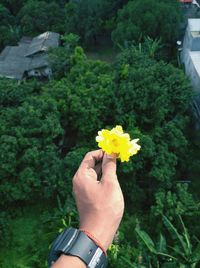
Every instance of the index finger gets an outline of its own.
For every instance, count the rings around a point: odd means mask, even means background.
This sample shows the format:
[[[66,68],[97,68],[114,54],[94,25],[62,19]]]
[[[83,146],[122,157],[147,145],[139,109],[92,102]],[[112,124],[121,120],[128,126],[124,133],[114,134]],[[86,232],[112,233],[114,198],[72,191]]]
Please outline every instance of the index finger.
[[[94,169],[96,162],[101,161],[103,158],[103,154],[104,154],[102,150],[100,149],[98,150],[92,151],[87,153],[82,161],[80,165],[80,169],[88,169],[92,168]]]

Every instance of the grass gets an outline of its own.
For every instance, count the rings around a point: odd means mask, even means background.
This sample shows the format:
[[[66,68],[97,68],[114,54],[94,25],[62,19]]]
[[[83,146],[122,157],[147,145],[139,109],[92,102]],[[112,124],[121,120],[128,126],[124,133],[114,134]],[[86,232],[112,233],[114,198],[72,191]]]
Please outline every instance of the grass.
[[[9,222],[10,227],[12,231],[12,235],[11,242],[9,247],[0,249],[0,268],[27,268],[46,267],[45,265],[46,257],[48,250],[49,243],[41,217],[41,213],[47,208],[36,205],[37,206],[28,207],[24,209],[22,214]]]
[[[120,52],[116,49],[114,49],[112,44],[108,42],[108,43],[103,44],[94,46],[95,47],[91,47],[86,50],[86,54],[89,59],[98,60],[106,61],[106,62],[110,63],[114,62],[116,55]]]

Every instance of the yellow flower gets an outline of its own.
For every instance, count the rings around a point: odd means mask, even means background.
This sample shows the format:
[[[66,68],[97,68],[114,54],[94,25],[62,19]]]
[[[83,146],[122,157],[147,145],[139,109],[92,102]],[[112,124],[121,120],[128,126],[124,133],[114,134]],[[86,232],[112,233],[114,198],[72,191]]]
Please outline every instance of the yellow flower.
[[[98,146],[103,149],[102,150],[108,154],[113,154],[111,153],[117,154],[118,158],[120,158],[121,162],[128,161],[132,155],[137,154],[141,147],[137,142],[140,140],[138,139],[131,140],[129,135],[128,133],[124,133],[123,130],[122,126],[118,125],[116,127],[109,131],[110,130],[103,129],[100,131],[98,131],[98,135],[96,138],[97,143],[98,141]]]

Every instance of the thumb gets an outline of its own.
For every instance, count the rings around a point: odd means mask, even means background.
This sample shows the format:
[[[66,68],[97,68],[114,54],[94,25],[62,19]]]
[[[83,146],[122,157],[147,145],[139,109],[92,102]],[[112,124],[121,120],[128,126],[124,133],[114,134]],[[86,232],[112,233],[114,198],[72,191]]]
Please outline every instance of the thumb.
[[[104,154],[102,164],[102,179],[106,181],[107,180],[111,177],[116,177],[116,154],[109,155],[105,153]]]

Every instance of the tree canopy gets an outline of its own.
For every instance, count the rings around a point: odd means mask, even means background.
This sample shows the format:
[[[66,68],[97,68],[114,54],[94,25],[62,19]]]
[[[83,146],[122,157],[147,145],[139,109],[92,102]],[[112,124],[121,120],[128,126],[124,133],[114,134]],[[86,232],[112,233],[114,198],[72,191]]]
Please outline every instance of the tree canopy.
[[[170,188],[173,183],[181,177],[181,170],[177,174],[176,167],[182,163],[182,155],[187,149],[187,139],[185,132],[188,120],[188,112],[191,96],[191,88],[182,71],[169,64],[155,61],[132,47],[123,51],[118,57],[112,68],[109,64],[99,61],[88,60],[80,46],[63,49],[66,57],[63,61],[70,59],[70,64],[64,67],[68,72],[60,73],[59,80],[53,80],[44,85],[33,82],[18,85],[14,82],[2,80],[1,87],[1,116],[2,162],[2,190],[8,200],[23,199],[29,199],[31,189],[37,192],[45,192],[46,196],[60,191],[59,185],[63,185],[65,180],[63,174],[66,163],[65,159],[69,153],[78,150],[84,151],[84,148],[92,149],[96,146],[94,140],[96,134],[99,129],[120,124],[132,134],[133,138],[139,136],[142,147],[142,151],[137,158],[133,158],[131,162],[121,167],[121,180],[125,187],[136,185],[149,191],[150,184],[155,186],[152,194],[164,187]],[[127,192],[128,198],[133,198],[132,191]]]
[[[177,40],[178,34],[178,29],[181,17],[180,7],[178,1],[148,0],[141,1],[139,0],[130,1],[118,12],[117,21],[116,27],[112,33],[112,38],[113,42],[117,45],[118,43],[122,45],[126,42],[135,41],[136,43],[141,41],[146,36],[153,38],[161,38],[163,43],[171,44]]]
[[[175,54],[165,58],[175,46],[181,14],[179,1],[166,0],[79,0],[36,0],[2,0],[0,6],[0,50],[7,45],[16,45],[23,35],[32,37],[47,31],[55,31],[61,34],[60,47],[48,49],[48,59],[53,75],[48,79],[26,79],[19,81],[4,78],[0,78],[0,192],[1,199],[0,210],[0,233],[5,239],[0,242],[0,267],[17,267],[44,267],[49,246],[57,232],[71,226],[78,226],[78,215],[72,195],[72,178],[86,152],[98,148],[95,138],[99,130],[112,128],[120,124],[130,135],[132,139],[138,138],[142,150],[127,163],[118,163],[118,178],[125,197],[126,209],[119,233],[109,251],[110,267],[119,268],[160,266],[158,267],[177,267],[195,261],[194,267],[199,267],[199,241],[194,237],[199,237],[200,233],[197,223],[199,219],[199,142],[197,138],[199,131],[193,129],[190,108],[193,95],[191,86],[182,69],[177,67]],[[106,61],[94,60],[90,53],[90,48],[99,48],[104,42],[109,45],[109,52],[117,54],[115,60],[105,56]],[[186,241],[189,253],[184,261],[182,252],[177,252]],[[168,229],[173,233],[172,239],[168,239]],[[159,253],[174,254],[171,259],[167,256]],[[177,233],[181,226],[184,235]],[[18,246],[10,251],[13,244]],[[189,226],[189,233],[185,226]],[[104,53],[102,47],[100,53]],[[30,240],[29,244],[24,240]]]

